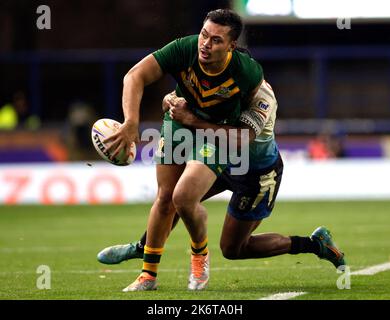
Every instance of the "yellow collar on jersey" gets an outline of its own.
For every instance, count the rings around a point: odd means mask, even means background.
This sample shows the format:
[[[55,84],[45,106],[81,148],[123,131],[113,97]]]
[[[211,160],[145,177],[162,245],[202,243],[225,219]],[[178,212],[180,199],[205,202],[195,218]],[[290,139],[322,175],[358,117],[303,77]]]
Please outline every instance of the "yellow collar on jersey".
[[[225,71],[225,70],[229,64],[231,60],[232,56],[232,52],[229,51],[223,67],[222,70],[216,73],[211,73],[206,71],[203,67],[199,60],[198,61],[199,65],[201,69],[206,75],[211,76],[217,76],[221,74],[221,73]]]

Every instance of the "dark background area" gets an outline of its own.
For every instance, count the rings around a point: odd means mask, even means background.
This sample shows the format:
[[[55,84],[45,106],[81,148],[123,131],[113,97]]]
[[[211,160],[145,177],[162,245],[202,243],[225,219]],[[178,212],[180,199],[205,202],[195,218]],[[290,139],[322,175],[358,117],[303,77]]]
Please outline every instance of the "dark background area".
[[[170,0],[166,1],[152,0],[139,1],[133,0],[49,0],[45,1],[23,0],[2,0],[0,4],[0,51],[5,52],[32,50],[90,49],[151,48],[157,48],[161,46],[175,38],[199,32],[204,17],[209,10],[221,7],[229,7],[229,1],[224,0],[214,1],[190,1]],[[346,45],[356,44],[367,45],[390,44],[390,24],[369,22],[365,23],[352,21],[352,29],[339,31],[336,26],[336,21],[328,23],[306,24],[302,23],[276,24],[246,24],[248,46],[262,45],[267,46]],[[35,23],[38,16],[36,12],[37,7],[43,4],[47,5],[51,8],[52,24],[52,30],[38,30]]]
[[[43,2],[23,0],[7,0],[0,3],[0,71],[2,75],[0,81],[0,103],[4,104],[11,99],[15,91],[21,90],[27,93],[31,110],[42,118],[43,122],[60,120],[67,116],[69,106],[72,102],[80,100],[92,105],[100,116],[121,117],[121,81],[126,72],[142,57],[178,37],[196,33],[200,30],[204,16],[209,10],[230,5],[229,1],[184,1],[84,0],[49,0],[44,3],[51,8],[51,30],[40,30],[36,27],[37,7]],[[266,77],[277,92],[281,107],[279,114],[280,118],[369,117],[390,117],[389,78],[390,69],[388,51],[378,58],[366,57],[351,58],[363,50],[377,48],[376,56],[390,43],[390,23],[352,23],[351,30],[339,30],[334,23],[302,24],[247,24],[245,36],[246,45],[253,50],[255,58],[263,65]],[[142,107],[144,120],[159,120],[160,112],[156,106],[164,94],[173,88],[173,82],[168,77],[147,89]],[[327,58],[325,49],[340,48],[335,57]],[[372,97],[373,106],[361,108],[357,105]],[[283,57],[271,54],[271,48],[280,48]],[[327,65],[319,64],[316,55],[325,56]],[[288,52],[299,48],[302,53],[295,57]],[[319,68],[324,68],[327,74],[316,74]],[[318,90],[325,91],[320,98]],[[321,48],[312,54],[313,48]],[[117,59],[118,49],[122,56]]]
[[[230,7],[230,1],[130,0],[48,0],[44,2],[24,0],[1,0],[0,5],[0,107],[11,102],[16,92],[25,93],[29,114],[40,118],[40,128],[60,128],[69,133],[75,119],[82,118],[76,111],[87,110],[89,117],[78,137],[85,136],[92,121],[102,117],[113,118],[122,121],[121,98],[123,77],[132,66],[145,56],[178,37],[199,33],[206,13],[213,9]],[[279,103],[277,129],[279,135],[305,135],[325,131],[332,134],[357,135],[390,134],[390,24],[385,21],[365,23],[352,19],[351,29],[338,30],[336,20],[319,23],[308,23],[246,24],[242,43],[250,49],[253,56],[263,67],[266,80],[271,83]],[[162,80],[146,88],[141,107],[141,121],[158,128],[161,117],[161,98],[175,87],[173,80],[168,76]],[[35,24],[39,15],[36,8],[43,4],[49,6],[51,11],[51,30],[39,30]],[[85,138],[84,147],[90,142]]]

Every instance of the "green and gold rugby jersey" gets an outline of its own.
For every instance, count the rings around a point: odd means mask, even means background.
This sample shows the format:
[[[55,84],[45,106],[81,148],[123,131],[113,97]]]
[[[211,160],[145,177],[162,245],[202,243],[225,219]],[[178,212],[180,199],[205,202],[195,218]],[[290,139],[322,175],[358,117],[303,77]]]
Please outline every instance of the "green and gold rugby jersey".
[[[263,73],[261,65],[251,58],[248,54],[237,51],[229,52],[225,65],[222,71],[216,74],[207,73],[200,64],[198,58],[198,35],[193,35],[175,40],[153,54],[163,71],[172,75],[177,82],[176,92],[177,96],[184,97],[187,101],[190,108],[196,115],[203,119],[214,123],[221,124],[237,125],[239,116],[248,103],[244,102],[249,95],[263,79]]]

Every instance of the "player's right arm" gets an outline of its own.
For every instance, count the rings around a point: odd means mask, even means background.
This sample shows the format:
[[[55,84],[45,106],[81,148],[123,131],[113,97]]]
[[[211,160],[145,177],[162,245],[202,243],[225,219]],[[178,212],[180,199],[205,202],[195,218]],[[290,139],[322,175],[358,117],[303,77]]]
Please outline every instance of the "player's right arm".
[[[139,142],[139,115],[140,105],[144,90],[144,87],[160,79],[164,74],[159,64],[154,56],[150,54],[143,59],[134,66],[129,71],[124,77],[123,84],[122,105],[124,117],[124,121],[117,133],[104,140],[104,143],[110,143],[109,151],[113,151],[112,157],[115,157],[123,149],[130,151],[130,146],[132,142]]]
[[[197,36],[188,36],[188,37],[177,39],[171,42],[162,48],[147,56],[133,67],[124,78],[123,87],[122,104],[124,116],[124,122],[118,132],[104,141],[111,143],[109,151],[113,152],[111,156],[115,157],[124,147],[129,153],[131,142],[139,142],[139,115],[140,105],[144,90],[144,87],[160,79],[165,73],[174,74],[186,67],[188,63],[188,60],[197,49]]]

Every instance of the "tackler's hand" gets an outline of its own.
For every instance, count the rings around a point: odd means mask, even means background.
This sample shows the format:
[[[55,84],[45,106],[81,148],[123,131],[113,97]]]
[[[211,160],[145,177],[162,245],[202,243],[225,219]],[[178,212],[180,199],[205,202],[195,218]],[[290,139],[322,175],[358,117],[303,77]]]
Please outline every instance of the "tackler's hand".
[[[184,99],[184,103],[183,101],[178,101],[174,106],[170,108],[169,113],[170,117],[174,120],[179,122],[184,125],[190,126],[194,125],[193,124],[197,119],[197,118],[188,107],[187,103]]]

